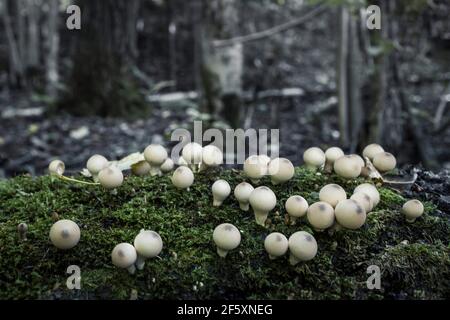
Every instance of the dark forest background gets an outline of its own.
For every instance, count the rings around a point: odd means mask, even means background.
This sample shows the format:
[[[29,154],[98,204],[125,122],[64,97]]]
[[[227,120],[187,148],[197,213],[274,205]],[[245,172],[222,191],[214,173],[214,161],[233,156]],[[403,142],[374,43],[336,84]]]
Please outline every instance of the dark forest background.
[[[377,142],[396,155],[401,164],[419,164],[434,170],[450,167],[450,113],[450,3],[445,0],[380,0],[376,1],[230,0],[0,0],[0,177],[25,173],[42,174],[50,159],[59,157],[73,170],[82,168],[90,154],[100,153],[114,160],[141,149],[150,143],[163,143],[170,148],[168,140],[173,129],[181,127],[190,128],[195,120],[204,120],[204,126],[223,128],[279,128],[281,134],[280,153],[299,164],[303,150],[315,144],[323,148],[338,144],[348,152],[357,152],[368,143]],[[381,30],[370,30],[366,27],[365,8],[373,3],[381,8]],[[81,30],[70,30],[66,27],[67,7],[76,3],[81,9]]]

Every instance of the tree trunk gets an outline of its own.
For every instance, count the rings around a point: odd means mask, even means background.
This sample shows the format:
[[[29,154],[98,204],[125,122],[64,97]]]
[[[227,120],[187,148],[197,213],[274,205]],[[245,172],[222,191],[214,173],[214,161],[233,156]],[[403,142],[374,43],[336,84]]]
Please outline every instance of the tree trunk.
[[[338,80],[338,96],[339,120],[340,142],[343,147],[347,147],[349,144],[349,132],[348,109],[348,93],[349,89],[348,86],[349,82],[348,78],[349,48],[349,34],[350,16],[349,9],[345,6],[341,6],[339,17],[339,33],[338,56],[338,66],[337,70]]]
[[[54,0],[46,0],[49,6],[49,10],[47,20],[47,35],[46,44],[47,48],[46,61],[46,93],[50,98],[55,99],[57,95],[57,86],[59,79],[59,72],[58,68],[59,60],[58,56],[59,50],[59,39],[58,24],[59,2]]]
[[[40,11],[39,4],[37,0],[28,0],[27,3],[28,32],[27,65],[27,69],[31,69],[34,70],[38,68],[40,63],[40,36],[39,29]]]

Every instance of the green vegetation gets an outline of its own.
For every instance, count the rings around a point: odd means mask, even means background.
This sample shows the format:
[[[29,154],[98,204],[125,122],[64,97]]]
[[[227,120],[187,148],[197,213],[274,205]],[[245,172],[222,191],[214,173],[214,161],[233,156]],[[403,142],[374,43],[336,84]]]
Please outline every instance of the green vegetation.
[[[399,210],[404,201],[402,196],[390,189],[380,189],[381,201],[378,207],[371,213],[362,229],[355,231],[341,231],[333,235],[313,232],[304,220],[291,227],[284,223],[284,203],[290,195],[300,194],[311,203],[318,200],[318,192],[323,185],[333,182],[341,185],[350,193],[361,180],[344,181],[338,177],[319,175],[297,168],[295,178],[283,185],[272,187],[267,177],[261,183],[270,186],[278,196],[277,208],[269,215],[270,225],[267,229],[257,225],[251,212],[242,212],[236,200],[231,195],[220,208],[212,208],[211,184],[218,178],[226,179],[233,188],[245,178],[237,170],[220,170],[199,174],[189,192],[176,190],[171,184],[170,177],[128,177],[115,194],[98,186],[73,185],[50,176],[35,178],[23,176],[0,183],[0,299],[46,299],[61,298],[102,299],[106,298],[129,299],[133,291],[141,299],[166,298],[172,299],[249,298],[302,299],[431,298],[450,299],[450,260],[449,253],[450,225],[448,219],[433,216],[434,205],[425,202],[426,213],[413,224],[406,223]],[[112,265],[110,255],[114,246],[121,242],[131,242],[142,228],[156,230],[161,236],[165,245],[159,258],[147,260],[144,270],[133,275]],[[288,264],[287,257],[270,261],[263,247],[264,236],[274,231],[282,232],[288,237],[298,229],[310,232],[316,237],[319,247],[318,254],[314,260],[294,267]],[[77,247],[67,251],[60,251],[51,245],[48,235],[54,213],[62,218],[75,220],[81,228],[81,240]],[[242,232],[242,244],[224,259],[219,258],[212,240],[214,226],[225,222],[235,224]],[[382,269],[382,290],[370,290],[366,288],[367,267],[374,263]],[[78,265],[81,269],[81,290],[66,289],[67,269],[68,265]],[[20,242],[16,227],[21,221],[29,225],[28,241]]]

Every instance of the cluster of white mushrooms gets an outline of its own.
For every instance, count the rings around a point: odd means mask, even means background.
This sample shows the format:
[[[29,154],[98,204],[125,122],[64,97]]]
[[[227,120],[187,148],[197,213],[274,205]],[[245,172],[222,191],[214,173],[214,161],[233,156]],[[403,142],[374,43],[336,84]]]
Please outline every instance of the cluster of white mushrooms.
[[[368,183],[363,183],[355,188],[349,199],[344,188],[337,184],[327,184],[319,190],[319,201],[311,204],[301,195],[291,195],[284,204],[287,215],[287,222],[294,226],[300,218],[306,220],[316,232],[320,232],[328,229],[331,233],[343,229],[357,229],[363,227],[367,216],[380,202],[380,195],[375,185]],[[134,175],[141,176],[149,175],[158,176],[172,172],[171,181],[176,188],[188,190],[193,185],[196,173],[221,165],[223,161],[223,152],[213,144],[203,147],[197,143],[193,142],[185,145],[175,170],[175,164],[163,146],[151,144],[128,167]],[[268,186],[255,186],[266,176],[270,177],[271,183],[277,185],[287,182],[293,178],[295,173],[294,165],[287,158],[278,158],[272,159],[265,155],[252,155],[244,161],[243,172],[251,183],[244,181],[235,186],[233,194],[242,211],[249,211],[251,206],[257,225],[265,227],[269,214],[277,206],[277,196]],[[396,158],[377,144],[372,144],[363,149],[363,157],[355,154],[346,155],[339,147],[332,147],[324,151],[317,147],[308,148],[303,155],[305,166],[314,171],[321,170],[326,173],[334,172],[343,178],[352,179],[362,175],[366,176],[372,165],[380,172],[392,171],[396,165]],[[164,245],[159,234],[150,230],[142,230],[135,238],[133,245],[126,243],[119,243],[113,250],[111,256],[114,265],[134,273],[136,269],[142,270],[146,259],[158,256]],[[284,255],[289,250],[290,254],[289,261],[292,265],[313,259],[316,255],[318,247],[315,238],[309,232],[297,231],[288,238],[280,232],[272,232],[264,239],[264,246],[271,260]],[[66,180],[90,184],[99,184],[108,189],[115,189],[121,186],[124,180],[122,169],[115,161],[109,161],[101,155],[93,155],[86,163],[87,171],[94,181],[93,183],[81,181],[63,176],[65,169],[64,163],[59,160],[52,161],[49,166],[50,173]],[[80,239],[80,229],[76,223],[70,220],[59,220],[50,229],[50,240],[59,249],[70,249],[77,245]],[[225,258],[228,252],[238,247],[241,242],[241,233],[237,227],[229,223],[222,223],[213,230],[213,239],[219,256]],[[220,179],[212,184],[213,207],[221,206],[231,194],[232,188],[226,180]],[[419,200],[410,200],[403,205],[402,212],[409,223],[423,214],[424,208]],[[18,228],[21,237],[26,239],[27,224],[21,223]]]

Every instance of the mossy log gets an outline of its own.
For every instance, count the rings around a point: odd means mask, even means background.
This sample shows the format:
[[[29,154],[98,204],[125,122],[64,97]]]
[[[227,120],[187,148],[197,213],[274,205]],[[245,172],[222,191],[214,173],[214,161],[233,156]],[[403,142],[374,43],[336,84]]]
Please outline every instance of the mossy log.
[[[0,299],[129,299],[137,294],[138,299],[358,299],[450,299],[449,219],[432,215],[436,207],[430,203],[425,203],[426,213],[414,223],[407,223],[399,210],[405,199],[393,190],[380,188],[381,201],[360,230],[344,230],[331,235],[327,232],[314,232],[303,219],[295,225],[286,225],[284,203],[290,195],[300,194],[311,203],[318,200],[318,190],[327,183],[339,183],[350,194],[361,179],[346,181],[334,176],[311,173],[297,167],[295,177],[285,185],[271,186],[268,177],[260,182],[271,187],[278,197],[277,207],[269,214],[270,221],[266,229],[256,223],[252,212],[242,212],[232,195],[219,207],[212,207],[211,185],[218,178],[226,179],[233,188],[246,178],[237,170],[217,170],[198,174],[190,191],[178,191],[172,185],[169,177],[128,177],[115,194],[96,186],[74,185],[50,176],[36,177],[23,176],[0,182]],[[147,261],[144,269],[133,275],[112,265],[110,254],[115,245],[122,242],[131,243],[141,228],[156,230],[161,236],[165,245],[159,257]],[[271,261],[264,249],[264,239],[271,231],[283,232],[287,237],[299,230],[309,231],[316,237],[319,248],[317,256],[309,262],[291,266],[287,256]],[[48,235],[56,214],[61,218],[74,220],[81,227],[81,240],[75,248],[65,251],[58,250],[51,243]],[[217,224],[230,222],[241,230],[242,241],[239,247],[229,253],[225,259],[218,256],[212,240],[212,233]],[[67,269],[72,264],[81,268],[81,290],[70,290],[66,288]],[[367,269],[371,264],[381,267],[381,289],[369,290],[366,285]],[[27,241],[20,241],[16,226],[23,222],[28,224]]]

